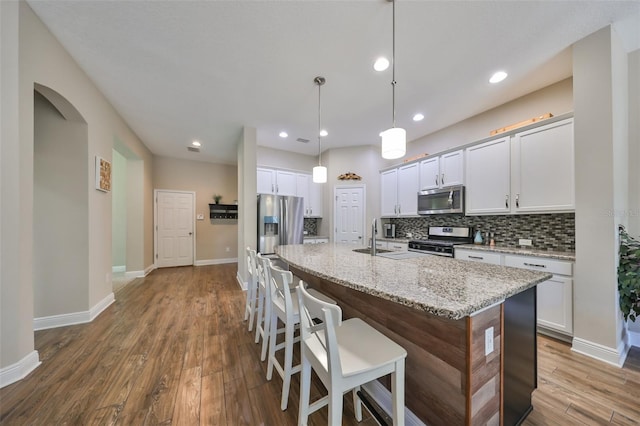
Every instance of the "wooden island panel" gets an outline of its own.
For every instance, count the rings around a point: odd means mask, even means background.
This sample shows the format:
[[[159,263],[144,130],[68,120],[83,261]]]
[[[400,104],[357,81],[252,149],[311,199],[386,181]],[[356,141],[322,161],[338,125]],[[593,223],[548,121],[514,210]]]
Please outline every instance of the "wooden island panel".
[[[499,425],[501,416],[501,357],[502,310],[500,305],[489,308],[473,316],[455,320],[437,316],[348,288],[344,286],[310,274],[291,266],[290,270],[312,287],[335,299],[342,309],[344,318],[359,317],[405,348],[407,352],[405,380],[405,396],[406,406],[425,423],[431,425]],[[494,351],[488,356],[484,356],[485,329],[494,326]],[[380,381],[390,390],[389,377]]]

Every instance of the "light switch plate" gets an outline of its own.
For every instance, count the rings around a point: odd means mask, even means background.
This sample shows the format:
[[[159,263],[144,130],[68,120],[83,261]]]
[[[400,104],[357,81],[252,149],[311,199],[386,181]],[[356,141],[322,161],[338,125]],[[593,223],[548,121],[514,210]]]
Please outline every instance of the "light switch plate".
[[[204,214],[200,213],[198,213],[197,216],[197,220],[204,220]]]
[[[521,246],[532,246],[532,240],[530,239],[519,239],[519,243],[517,243]]]
[[[493,327],[489,327],[489,328],[485,330],[485,356],[487,356],[494,351],[494,339],[493,332],[494,334],[494,329]]]

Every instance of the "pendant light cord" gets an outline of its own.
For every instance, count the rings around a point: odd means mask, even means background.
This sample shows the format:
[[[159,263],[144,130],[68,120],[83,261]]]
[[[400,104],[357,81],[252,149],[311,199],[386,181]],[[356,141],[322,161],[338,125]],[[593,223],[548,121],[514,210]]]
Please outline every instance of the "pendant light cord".
[[[318,150],[319,154],[318,155],[318,165],[321,166],[321,133],[320,135],[321,129],[321,86],[325,84],[326,81],[324,77],[319,76],[314,79],[314,81],[318,86]]]
[[[395,75],[395,0],[391,0],[392,4],[392,83],[391,81],[392,89],[392,127],[395,128],[396,126],[395,95],[395,88],[396,84]]]

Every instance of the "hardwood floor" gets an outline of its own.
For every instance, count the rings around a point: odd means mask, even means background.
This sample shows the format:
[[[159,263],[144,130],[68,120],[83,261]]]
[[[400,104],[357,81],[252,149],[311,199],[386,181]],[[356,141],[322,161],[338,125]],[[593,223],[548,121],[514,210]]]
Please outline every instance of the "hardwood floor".
[[[270,383],[265,380],[266,364],[259,361],[259,350],[242,319],[244,297],[235,280],[236,264],[162,269],[127,285],[116,293],[116,302],[91,323],[36,332],[35,341],[42,365],[24,379],[0,390],[0,425],[110,424],[133,425],[156,424],[192,425],[296,425],[299,383],[297,374],[292,383],[288,409],[283,412],[279,407],[281,380],[276,374]],[[640,424],[640,349],[634,348],[624,368],[619,369],[571,352],[568,345],[548,338],[539,337],[539,388],[534,393],[534,410],[525,421],[524,425]],[[351,397],[345,397],[344,424],[355,425]],[[310,425],[327,425],[326,408],[310,416]],[[316,380],[312,389],[312,399],[320,395],[322,385]],[[362,425],[368,426],[377,424],[367,412]]]

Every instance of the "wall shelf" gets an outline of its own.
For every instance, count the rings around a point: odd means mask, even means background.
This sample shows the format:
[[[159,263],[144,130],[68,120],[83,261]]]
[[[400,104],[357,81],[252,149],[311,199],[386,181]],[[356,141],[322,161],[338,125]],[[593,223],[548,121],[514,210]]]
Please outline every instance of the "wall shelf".
[[[238,219],[238,205],[232,204],[209,204],[210,212],[210,219]]]

